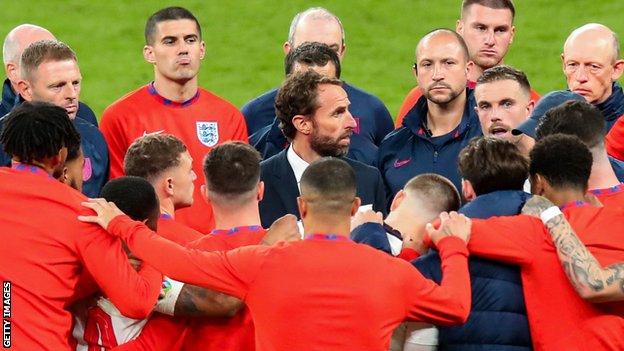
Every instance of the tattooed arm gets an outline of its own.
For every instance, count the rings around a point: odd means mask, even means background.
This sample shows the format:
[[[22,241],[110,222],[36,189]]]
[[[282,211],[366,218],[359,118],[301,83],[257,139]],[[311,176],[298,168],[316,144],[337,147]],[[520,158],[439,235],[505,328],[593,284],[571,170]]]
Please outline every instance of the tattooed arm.
[[[198,316],[221,317],[231,317],[235,315],[243,305],[242,301],[234,297],[208,289],[188,284],[184,284],[175,303],[174,316]]]
[[[583,299],[594,302],[602,302],[618,300],[624,300],[624,262],[611,265],[603,268],[581,241],[563,215],[557,215],[545,224],[557,249],[557,253],[567,276],[575,289]],[[554,206],[549,200],[539,196],[534,196],[525,204],[522,213],[539,217],[542,212],[548,208]]]

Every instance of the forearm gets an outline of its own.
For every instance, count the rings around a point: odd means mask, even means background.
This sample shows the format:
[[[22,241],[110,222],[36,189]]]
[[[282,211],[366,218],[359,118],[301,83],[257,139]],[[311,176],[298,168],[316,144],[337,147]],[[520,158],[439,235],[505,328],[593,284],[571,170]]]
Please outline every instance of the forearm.
[[[547,222],[546,226],[557,249],[557,253],[564,270],[570,281],[578,293],[585,299],[595,302],[601,302],[624,299],[624,262],[603,268],[578,237],[573,229],[563,215],[558,215]]]
[[[164,274],[175,280],[214,289],[234,295],[241,293],[233,285],[237,280],[226,267],[227,261],[223,252],[206,252],[198,250],[187,249],[157,235],[139,222],[132,221],[124,216],[118,216],[111,221],[108,227],[108,231],[126,241],[131,251],[145,262],[153,266]]]
[[[231,317],[235,315],[243,305],[242,301],[238,299],[228,295],[211,290],[188,284],[185,283],[175,304],[174,313],[175,316],[188,316],[227,317]]]
[[[407,319],[427,322],[439,325],[446,325],[463,323],[467,319],[471,305],[471,293],[467,259],[468,252],[462,240],[454,237],[448,237],[439,241],[438,246],[440,253],[443,277],[440,285],[421,276],[426,285],[412,294],[411,298],[417,301]]]

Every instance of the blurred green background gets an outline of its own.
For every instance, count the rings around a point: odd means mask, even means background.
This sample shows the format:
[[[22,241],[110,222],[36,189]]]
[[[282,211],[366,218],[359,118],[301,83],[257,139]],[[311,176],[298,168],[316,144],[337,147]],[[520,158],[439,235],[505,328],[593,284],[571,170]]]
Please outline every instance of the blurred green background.
[[[286,39],[290,21],[296,13],[312,6],[324,6],[340,17],[346,30],[347,51],[343,66],[343,79],[380,97],[394,116],[407,92],[415,83],[411,68],[416,43],[423,34],[437,27],[454,27],[459,14],[461,0],[329,1],[280,0],[268,1],[240,0],[218,1],[126,1],[34,0],[12,1],[4,0],[0,17],[0,33],[3,38],[10,29],[21,23],[34,23],[47,28],[77,52],[84,80],[81,100],[89,104],[99,117],[105,107],[126,93],[151,80],[154,69],[142,59],[144,21],[153,13],[163,7],[177,5],[190,9],[199,18],[207,46],[207,54],[200,73],[200,85],[240,106],[250,99],[279,84],[283,77],[283,54],[281,46]],[[583,0],[516,0],[516,37],[505,62],[526,72],[533,86],[541,93],[565,87],[559,56],[565,39],[572,29],[589,22],[601,22],[619,33],[624,33],[624,0],[599,1]]]

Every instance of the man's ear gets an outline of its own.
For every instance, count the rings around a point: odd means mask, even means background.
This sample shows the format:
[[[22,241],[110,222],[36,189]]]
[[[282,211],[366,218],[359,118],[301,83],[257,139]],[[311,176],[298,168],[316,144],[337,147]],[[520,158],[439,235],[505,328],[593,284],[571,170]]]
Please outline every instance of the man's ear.
[[[173,196],[174,194],[174,189],[173,180],[171,177],[167,177],[164,181],[165,181],[165,193],[170,196]]]
[[[16,63],[12,62],[8,62],[5,66],[5,72],[7,76],[8,79],[12,82],[16,82],[20,80],[18,66]]]
[[[60,181],[65,184],[68,184],[68,167],[64,166],[62,170],[61,176],[59,177],[59,181]]]
[[[464,198],[468,201],[470,201],[474,200],[477,196],[472,185],[470,181],[463,179],[462,180],[461,184],[462,186],[462,194]]]
[[[292,48],[289,42],[287,40],[285,43],[284,41],[283,48],[284,54],[286,55],[290,52]]]
[[[350,215],[352,217],[357,213],[361,205],[361,200],[360,198],[356,196],[353,201]]]
[[[531,193],[535,195],[540,195],[540,196],[544,194],[544,180],[542,176],[538,174],[536,174],[530,176],[531,189]]]
[[[464,23],[463,23],[462,19],[458,19],[456,22],[456,27],[455,31],[461,36],[463,36],[464,27]]]
[[[311,134],[313,126],[312,125],[312,119],[307,117],[303,115],[295,115],[292,119],[293,126],[294,126],[297,131],[305,135],[307,135]]]
[[[210,202],[208,189],[206,185],[204,184],[203,183],[200,187],[200,190],[202,198],[209,203]]]
[[[403,189],[401,189],[395,196],[392,202],[390,207],[390,211],[392,211],[396,210],[404,199],[406,195]]]
[[[297,201],[298,209],[300,214],[300,218],[303,219],[307,216],[307,204],[305,200],[302,196],[298,196],[300,197],[297,197]]]
[[[258,202],[262,201],[262,200],[264,196],[265,185],[263,181],[260,181],[257,186],[257,200]]]
[[[19,80],[17,84],[17,92],[24,100],[29,101],[29,102],[33,100],[32,88],[30,83],[24,80]]]
[[[527,106],[527,119],[531,117],[530,116],[533,111],[535,107],[536,101],[532,100],[530,100]]]
[[[622,60],[620,59],[615,62],[613,66],[614,69],[611,77],[613,82],[619,79],[622,75],[624,71],[624,60]]]
[[[155,64],[156,62],[155,56],[153,51],[153,47],[149,45],[145,45],[143,49],[143,56],[146,61],[151,64]]]

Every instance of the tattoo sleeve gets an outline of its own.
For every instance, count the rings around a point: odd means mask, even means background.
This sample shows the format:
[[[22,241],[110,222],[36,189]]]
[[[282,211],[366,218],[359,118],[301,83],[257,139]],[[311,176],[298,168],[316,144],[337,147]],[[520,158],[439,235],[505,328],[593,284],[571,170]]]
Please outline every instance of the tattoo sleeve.
[[[188,284],[185,284],[182,289],[175,304],[174,316],[197,316],[220,317],[230,317],[236,314],[243,304],[241,300],[228,295],[211,290]]]
[[[584,298],[593,302],[601,302],[624,299],[624,262],[616,264],[603,268],[600,264],[581,241],[563,215],[559,215],[546,223],[546,225],[557,249],[557,253],[564,270],[570,281],[578,293]]]

